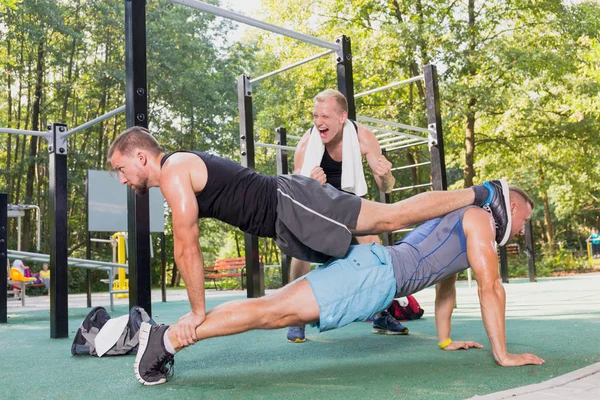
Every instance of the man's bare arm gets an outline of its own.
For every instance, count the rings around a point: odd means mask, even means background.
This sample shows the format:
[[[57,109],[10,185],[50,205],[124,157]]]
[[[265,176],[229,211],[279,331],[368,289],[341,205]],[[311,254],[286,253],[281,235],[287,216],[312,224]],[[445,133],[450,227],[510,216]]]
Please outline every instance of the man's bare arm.
[[[500,366],[514,366],[530,364],[543,364],[543,360],[531,353],[519,354],[512,354],[507,351],[505,327],[505,309],[506,301],[504,288],[500,282],[498,272],[498,262],[495,244],[495,231],[494,222],[490,214],[479,208],[471,208],[465,213],[463,224],[467,241],[467,255],[478,285],[478,291],[483,322],[487,333],[495,360]]]
[[[436,284],[435,315],[435,319],[438,336],[438,344],[446,343],[450,339],[451,325],[451,318],[456,300],[456,289],[455,284],[457,276],[456,274]],[[445,350],[450,350],[467,349],[471,347],[482,348],[483,346],[477,342],[453,340],[442,348]]]
[[[185,345],[193,344],[196,340],[195,328],[203,322],[206,316],[203,262],[202,254],[199,242],[198,207],[190,177],[186,170],[178,166],[173,168],[164,169],[161,178],[161,190],[172,210],[174,242],[174,258],[178,269],[185,283],[192,311],[181,319],[183,326],[179,333],[181,343]]]
[[[304,158],[310,135],[310,130],[308,130],[298,142],[294,154],[294,169],[293,174],[300,174],[304,162]]]
[[[373,133],[367,128],[361,125],[358,125],[359,137],[359,141],[361,149],[361,153],[365,155],[368,164],[379,188],[381,192],[389,193],[393,188],[395,183],[395,179],[392,174],[391,169],[391,163],[382,155],[381,148],[377,139]]]

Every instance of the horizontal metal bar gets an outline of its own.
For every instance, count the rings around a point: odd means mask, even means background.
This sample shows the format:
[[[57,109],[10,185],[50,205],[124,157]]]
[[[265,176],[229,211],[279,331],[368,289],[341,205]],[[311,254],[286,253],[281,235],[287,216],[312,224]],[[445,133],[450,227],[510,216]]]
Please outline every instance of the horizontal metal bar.
[[[385,125],[394,127],[414,131],[428,133],[435,133],[435,130],[430,130],[426,128],[417,127],[409,125],[398,123],[382,120],[361,116],[357,116],[357,121],[362,121]]]
[[[258,147],[270,148],[287,150],[291,151],[295,151],[296,149],[295,147],[291,146],[286,146],[274,144],[267,144],[263,143],[255,142],[255,145]]]
[[[0,133],[18,134],[36,136],[48,138],[51,134],[48,132],[35,131],[27,130],[22,130],[6,128],[1,128],[0,126]]]
[[[236,21],[265,30],[293,38],[297,39],[301,41],[319,46],[325,48],[336,50],[341,47],[338,44],[332,43],[297,32],[272,24],[252,18],[246,16],[242,14],[211,5],[197,0],[171,0],[172,2],[177,3],[209,13]]]
[[[424,75],[420,75],[401,81],[397,82],[381,87],[366,91],[355,95],[354,98],[357,99],[364,96],[376,93],[395,87],[413,82],[424,79]]]
[[[402,187],[398,188],[395,188],[392,190],[393,192],[398,191],[408,190],[421,187],[425,187],[432,186],[432,185],[431,181],[430,183],[422,184],[411,186]]]
[[[113,243],[113,240],[109,239],[89,238],[91,242],[108,243]]]
[[[106,269],[115,267],[128,269],[128,265],[109,262],[76,258],[68,258],[68,266],[71,267],[94,269]],[[12,259],[28,259],[37,262],[49,262],[50,256],[46,254],[26,252],[22,251],[7,250],[8,257]]]
[[[310,57],[290,65],[286,66],[274,71],[268,73],[253,79],[250,79],[249,83],[255,83],[263,80],[270,77],[286,71],[307,63],[320,58],[326,55],[333,53],[332,49],[326,51]]]
[[[426,144],[428,144],[428,141],[423,141],[421,142],[417,142],[400,146],[396,147],[397,146],[392,146],[384,148],[387,151],[392,151],[410,147]]]
[[[125,111],[126,107],[125,105],[96,118],[81,125],[66,132],[62,137],[67,137],[82,130],[92,126],[99,122],[103,121],[113,116],[121,113]]]
[[[302,136],[290,135],[289,134],[285,136],[289,139],[296,139],[298,140],[302,138]]]
[[[410,138],[395,136],[393,137],[386,138],[384,139],[379,141],[380,146],[385,147],[389,146],[392,142],[395,143],[406,143],[419,141],[423,141],[425,139],[423,138],[416,138],[408,137]]]
[[[413,138],[424,139],[424,137],[418,135],[401,132],[396,131],[384,128],[380,128],[366,124],[362,124],[365,126],[369,128],[374,132],[383,132],[392,134],[397,136],[408,137]],[[378,137],[383,135],[378,135],[380,136],[375,136]]]
[[[424,162],[415,164],[408,165],[400,167],[392,168],[391,171],[401,170],[406,169],[413,168],[425,165],[428,165],[432,163],[429,160],[428,162]]]

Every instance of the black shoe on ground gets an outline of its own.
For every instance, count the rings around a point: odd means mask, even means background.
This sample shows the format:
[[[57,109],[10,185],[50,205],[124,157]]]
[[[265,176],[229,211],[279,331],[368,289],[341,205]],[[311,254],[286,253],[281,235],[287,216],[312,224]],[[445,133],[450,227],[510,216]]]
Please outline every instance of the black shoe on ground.
[[[392,315],[387,312],[382,312],[379,317],[373,317],[373,324],[372,333],[380,334],[395,335],[407,335],[409,331],[406,327],[392,317]]]
[[[488,211],[491,212],[496,224],[496,241],[499,246],[504,246],[510,238],[510,234],[512,223],[510,208],[510,201],[508,185],[504,179],[483,182],[483,186],[489,190],[490,194],[486,202],[482,207]]]
[[[165,348],[163,339],[165,332],[169,327],[168,325],[158,325],[154,326],[144,321],[140,326],[139,335],[139,346],[134,365],[135,376],[139,382],[145,385],[156,385],[165,383],[168,377],[172,376],[174,360],[174,355],[168,352]]]

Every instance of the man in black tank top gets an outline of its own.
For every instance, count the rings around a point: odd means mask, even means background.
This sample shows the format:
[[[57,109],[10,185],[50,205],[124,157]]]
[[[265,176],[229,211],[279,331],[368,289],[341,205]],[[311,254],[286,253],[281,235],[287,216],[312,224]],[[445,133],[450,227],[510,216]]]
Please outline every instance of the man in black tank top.
[[[344,126],[348,118],[348,107],[347,100],[343,94],[336,90],[328,89],[316,95],[314,99],[314,126],[309,129],[298,143],[294,157],[294,174],[301,174],[307,154],[309,141],[312,135],[319,135],[325,148],[320,164],[312,169],[310,176],[323,184],[329,184],[342,191],[342,153],[344,133]],[[351,120],[353,132],[358,136],[361,156],[365,158],[380,191],[388,193],[393,189],[395,181],[391,171],[392,164],[383,156],[377,137],[366,127]],[[378,315],[374,322],[373,333],[405,334],[409,331],[390,316],[384,315],[383,319]],[[310,263],[295,258],[291,260],[290,271],[290,280],[294,280],[310,272]],[[305,341],[304,332],[304,327],[289,327],[287,338],[291,343],[301,343]],[[353,243],[380,243],[379,237],[375,235],[354,237]],[[383,330],[382,324],[387,325]]]
[[[352,246],[344,258],[332,260],[306,275],[304,279],[297,280],[263,298],[232,301],[217,306],[207,314],[206,322],[196,328],[196,337],[201,340],[219,336],[233,335],[255,329],[278,329],[291,324],[315,324],[321,332],[342,327],[352,322],[363,321],[388,306],[399,293],[410,294],[436,283],[435,320],[438,336],[437,344],[442,351],[450,351],[484,347],[475,341],[450,339],[451,318],[456,298],[455,283],[457,273],[471,266],[477,281],[483,324],[488,335],[494,360],[501,366],[541,365],[545,361],[532,353],[515,354],[508,351],[505,328],[505,293],[499,277],[495,238],[494,220],[489,213],[478,207],[468,206],[427,222],[416,228],[410,237],[392,246],[385,247],[375,244]],[[148,385],[165,383],[168,375],[166,365],[173,361],[175,353],[187,345],[179,340],[178,332],[183,324],[153,326],[144,322],[140,329],[140,344],[133,370],[139,382]],[[530,197],[517,187],[510,187],[509,207],[513,220],[508,232],[511,237],[523,234],[534,205]],[[535,339],[522,338],[521,346],[534,345]]]
[[[121,134],[109,148],[107,158],[111,166],[118,174],[122,184],[126,184],[139,195],[145,195],[149,187],[159,187],[171,209],[174,241],[174,258],[185,284],[192,310],[180,319],[179,339],[184,346],[196,342],[195,329],[206,319],[203,261],[199,240],[198,218],[209,217],[218,219],[238,227],[246,232],[273,238],[287,255],[310,261],[324,262],[333,257],[343,257],[348,251],[353,234],[375,234],[410,226],[472,204],[482,205],[489,204],[499,225],[498,236],[503,238],[510,223],[507,202],[508,191],[503,182],[493,181],[469,189],[447,192],[427,192],[395,204],[383,204],[370,201],[338,191],[329,185],[321,185],[314,179],[295,175],[272,177],[261,175],[226,159],[200,152],[181,152],[165,155],[157,142],[145,128],[132,127]]]

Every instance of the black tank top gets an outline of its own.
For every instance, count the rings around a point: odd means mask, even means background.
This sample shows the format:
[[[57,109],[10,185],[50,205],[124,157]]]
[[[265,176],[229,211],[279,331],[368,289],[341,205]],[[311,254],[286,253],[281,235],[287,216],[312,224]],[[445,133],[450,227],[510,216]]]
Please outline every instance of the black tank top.
[[[277,177],[261,175],[232,161],[207,153],[195,151],[183,151],[197,155],[205,162],[207,169],[207,180],[205,188],[196,195],[199,211],[198,218],[214,218],[237,227],[245,232],[263,237],[276,237],[275,226],[277,202]],[[161,159],[161,168],[164,163],[173,153],[168,153]]]
[[[326,148],[325,149],[320,165],[326,175],[327,183],[331,185],[337,189],[341,191],[342,161],[337,161],[332,159]],[[354,121],[350,120],[354,126],[358,135],[358,129],[357,125]],[[311,135],[314,128],[314,125],[311,129]]]

